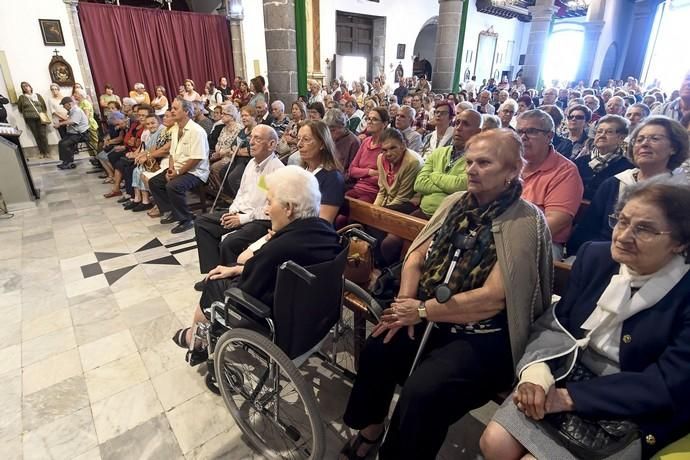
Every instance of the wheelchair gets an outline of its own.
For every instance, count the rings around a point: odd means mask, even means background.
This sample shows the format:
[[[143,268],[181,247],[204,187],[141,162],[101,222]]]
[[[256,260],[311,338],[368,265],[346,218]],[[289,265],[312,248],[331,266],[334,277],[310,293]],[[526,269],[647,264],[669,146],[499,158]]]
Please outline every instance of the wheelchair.
[[[372,316],[378,312],[376,303],[364,290],[344,279],[343,275],[347,259],[349,240],[342,236],[342,250],[333,260],[304,267],[290,261],[281,264],[278,270],[273,309],[236,287],[225,290],[225,302],[217,301],[211,305],[209,323],[193,325],[193,343],[199,341],[207,346],[208,357],[206,383],[212,390],[215,385],[236,423],[259,454],[272,459],[296,458],[324,459],[326,444],[325,424],[322,420],[312,387],[298,370],[312,355],[318,354],[324,361],[348,375],[347,358],[354,333],[352,316],[343,313],[343,299],[346,292],[372,304],[366,307]]]

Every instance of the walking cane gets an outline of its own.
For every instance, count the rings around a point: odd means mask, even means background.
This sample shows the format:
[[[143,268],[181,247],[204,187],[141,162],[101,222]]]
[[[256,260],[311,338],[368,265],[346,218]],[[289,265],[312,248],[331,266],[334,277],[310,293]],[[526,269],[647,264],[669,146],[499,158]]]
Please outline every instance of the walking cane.
[[[452,292],[448,284],[459,259],[464,249],[471,249],[475,246],[476,240],[476,232],[472,231],[468,235],[462,234],[455,235],[452,240],[452,244],[456,249],[450,264],[443,283],[435,287],[435,299],[440,303],[446,303],[452,296]],[[408,377],[412,375],[417,366],[428,341],[431,332],[436,323],[429,321],[425,329],[416,354],[409,372]],[[385,443],[390,427],[390,422],[386,428],[383,438],[382,437],[381,446]]]
[[[222,180],[220,183],[219,189],[216,195],[210,212],[214,213],[217,202],[223,189],[223,186],[228,176],[235,158],[236,154],[240,147],[238,143],[234,149],[231,155],[230,161],[227,165],[226,171]]]

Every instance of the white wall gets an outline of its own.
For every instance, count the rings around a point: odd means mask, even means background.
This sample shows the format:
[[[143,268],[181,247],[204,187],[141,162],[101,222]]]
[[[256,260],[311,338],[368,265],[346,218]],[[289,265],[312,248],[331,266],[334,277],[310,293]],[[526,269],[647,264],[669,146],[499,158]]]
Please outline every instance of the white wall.
[[[469,68],[470,74],[474,74],[479,33],[487,30],[493,26],[493,31],[498,34],[496,52],[502,55],[500,63],[494,65],[494,71],[498,68],[499,74],[504,70],[510,70],[511,65],[513,78],[519,69],[519,55],[526,52],[528,35],[530,24],[521,22],[514,18],[509,19],[478,12],[475,1],[465,1],[465,6],[469,6],[465,35],[460,77],[460,81],[463,81],[465,70]],[[474,55],[471,62],[466,62],[466,51],[471,49]],[[512,56],[510,56],[511,50],[508,50],[508,41],[515,41],[512,47]],[[481,82],[482,78],[478,76],[477,81]]]
[[[627,44],[629,40],[630,32],[630,21],[633,9],[632,4],[622,0],[599,0],[600,5],[603,9],[603,16],[604,26],[601,33],[598,46],[596,52],[592,70],[592,79],[599,79],[601,73],[606,53],[612,43],[616,41],[618,50],[617,61],[617,71],[621,69],[627,50]],[[601,82],[603,86],[607,82]]]
[[[21,94],[20,81],[26,81],[31,84],[35,92],[40,94],[47,100],[50,94],[49,87],[51,81],[48,69],[54,49],[58,49],[59,53],[72,67],[76,81],[83,84],[84,79],[81,74],[69,21],[67,7],[62,0],[5,0],[0,2],[0,49],[5,52],[12,79],[8,84],[14,87],[17,95]],[[62,47],[44,46],[38,20],[39,18],[60,20],[66,45]],[[26,127],[22,117],[16,110],[16,105],[6,105],[8,112],[8,121],[23,131],[20,141],[23,147],[37,146],[33,136]],[[57,133],[52,127],[48,127],[48,142],[55,145],[59,139]],[[0,78],[0,94],[7,95],[6,79]],[[71,88],[63,87],[62,91],[64,95],[71,95]]]
[[[438,2],[434,0],[382,0],[378,3],[361,0],[321,0],[321,59],[335,55],[336,41],[336,10],[361,14],[386,17],[386,35],[385,68],[388,82],[394,82],[393,73],[399,62],[395,59],[398,43],[406,43],[406,58],[401,62],[406,76],[411,76],[413,48],[418,35],[426,20],[438,15]],[[465,35],[464,50],[472,50],[476,53],[479,32],[488,29],[491,25],[498,34],[497,51],[504,55],[503,61],[500,65],[501,70],[514,66],[514,73],[519,70],[517,66],[519,55],[525,52],[527,45],[526,41],[529,24],[519,22],[515,19],[506,19],[478,12],[474,1],[466,1],[469,8]],[[509,40],[515,41],[511,62],[506,62],[506,47]],[[461,80],[466,68],[470,68],[471,73],[474,69],[474,57],[471,63],[465,63],[465,52],[462,54]],[[429,56],[429,61],[434,63],[434,56]],[[321,68],[325,68],[324,61]],[[392,62],[393,69],[389,68]]]
[[[425,22],[432,17],[438,15],[439,6],[437,0],[382,0],[378,3],[362,0],[321,0],[320,5],[321,69],[326,69],[325,58],[331,59],[336,51],[336,11],[340,11],[375,16],[386,17],[385,71],[388,84],[394,86],[394,71],[399,62],[396,58],[398,43],[406,45],[405,59],[401,61],[405,76],[410,76],[412,72],[412,58],[414,45],[418,34]],[[393,63],[393,70],[389,67]],[[430,60],[433,65],[433,56]]]
[[[264,27],[263,0],[243,0],[242,2],[244,9],[244,19],[242,22],[245,56],[246,70],[239,69],[235,72],[241,75],[248,81],[255,76],[260,75],[267,77],[267,63]],[[254,65],[255,60],[259,60],[259,73],[255,72]]]

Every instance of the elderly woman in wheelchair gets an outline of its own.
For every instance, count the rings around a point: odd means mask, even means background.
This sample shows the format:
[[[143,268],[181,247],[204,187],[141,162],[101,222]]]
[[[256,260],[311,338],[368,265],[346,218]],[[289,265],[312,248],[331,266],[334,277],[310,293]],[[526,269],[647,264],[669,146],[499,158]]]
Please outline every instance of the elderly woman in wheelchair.
[[[324,435],[313,393],[297,369],[320,344],[340,317],[343,291],[343,275],[348,247],[329,223],[319,217],[320,195],[318,183],[313,174],[296,166],[288,166],[265,176],[268,200],[267,211],[273,225],[267,236],[250,246],[232,267],[219,266],[210,272],[191,327],[178,331],[172,339],[177,345],[188,349],[187,358],[192,366],[207,360],[209,370],[206,380],[210,388],[216,384],[231,413],[251,442],[268,458],[317,458],[323,455]]]

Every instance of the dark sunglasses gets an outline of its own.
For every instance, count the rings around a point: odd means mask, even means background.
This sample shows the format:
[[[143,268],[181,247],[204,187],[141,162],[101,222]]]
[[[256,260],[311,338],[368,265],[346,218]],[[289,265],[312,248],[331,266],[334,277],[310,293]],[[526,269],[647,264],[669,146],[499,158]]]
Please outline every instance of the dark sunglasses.
[[[585,116],[581,115],[570,115],[566,118],[569,120],[584,120],[585,118]]]

